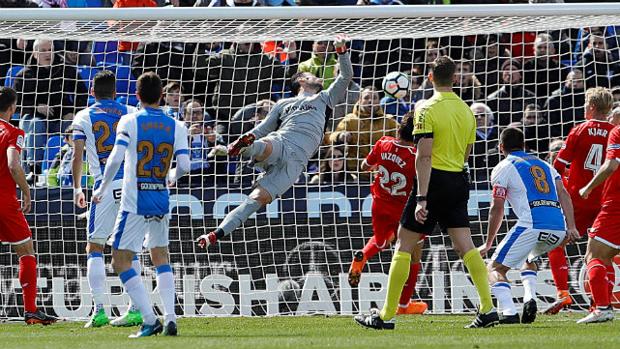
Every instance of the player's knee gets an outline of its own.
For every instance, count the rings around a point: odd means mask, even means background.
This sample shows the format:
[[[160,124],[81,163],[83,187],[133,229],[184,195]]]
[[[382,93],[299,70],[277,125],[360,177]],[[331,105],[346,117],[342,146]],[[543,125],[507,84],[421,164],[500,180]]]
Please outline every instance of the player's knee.
[[[259,188],[255,189],[249,196],[250,199],[254,200],[263,206],[267,205],[267,204],[271,203],[272,199],[271,195],[265,189],[259,187]]]
[[[132,267],[132,254],[127,251],[120,251],[116,250],[118,251],[113,251],[112,256],[112,266],[115,272],[118,274],[127,270]]]
[[[17,245],[13,245],[13,250],[14,250],[18,257],[20,257],[28,255],[34,255],[34,248],[32,240],[29,240],[25,242]]]
[[[168,248],[166,247],[155,247],[150,250],[151,259],[154,266],[158,266],[166,264],[169,264],[168,252]]]
[[[494,262],[490,264],[489,265],[489,281],[493,283],[495,282],[502,281],[507,281],[507,279],[506,275],[508,271],[510,268],[501,264]]]
[[[103,253],[104,247],[103,245],[95,243],[89,242],[86,246],[86,252],[87,254],[94,253]]]
[[[267,159],[271,154],[273,150],[273,148],[272,144],[269,140],[265,139],[266,140],[262,140],[262,141],[264,145],[262,150],[259,154],[254,157],[257,162],[261,162]]]

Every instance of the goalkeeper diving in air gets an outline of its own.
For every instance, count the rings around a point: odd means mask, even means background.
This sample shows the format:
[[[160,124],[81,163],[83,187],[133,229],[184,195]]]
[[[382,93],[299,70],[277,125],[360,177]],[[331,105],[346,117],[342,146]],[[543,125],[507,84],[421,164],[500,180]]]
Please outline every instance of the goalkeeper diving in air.
[[[230,234],[239,227],[254,213],[287,191],[294,183],[307,166],[309,160],[323,141],[327,107],[333,108],[344,99],[348,86],[354,74],[346,44],[347,40],[346,36],[337,36],[334,44],[339,63],[339,74],[331,86],[322,92],[323,80],[307,72],[298,72],[291,77],[291,90],[297,96],[278,101],[267,116],[260,124],[228,146],[228,156],[241,156],[245,160],[249,160],[257,167],[264,171],[257,180],[254,189],[242,204],[227,214],[216,230],[198,238],[199,245],[204,248],[215,244],[220,239]]]

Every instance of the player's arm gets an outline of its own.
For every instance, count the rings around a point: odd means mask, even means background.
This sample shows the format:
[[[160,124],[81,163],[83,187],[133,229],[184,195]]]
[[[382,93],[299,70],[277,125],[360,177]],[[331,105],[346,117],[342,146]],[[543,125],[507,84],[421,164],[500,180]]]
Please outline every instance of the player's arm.
[[[73,179],[74,197],[74,201],[76,205],[80,208],[85,208],[86,206],[85,196],[81,187],[81,183],[83,164],[83,157],[84,153],[85,141],[74,136],[74,144],[73,146],[74,150],[71,161],[72,161],[72,173]]]
[[[417,144],[417,151],[415,163],[418,189],[417,194],[421,199],[416,198],[418,202],[416,210],[416,218],[421,224],[425,221],[427,216],[426,203],[427,203],[425,197],[427,196],[431,173],[432,167],[432,160],[431,153],[432,155],[433,138],[427,137],[419,140]]]
[[[338,55],[339,69],[339,73],[334,81],[325,92],[328,97],[328,105],[333,108],[338,104],[344,102],[345,100],[347,89],[354,74],[349,52],[346,45],[349,40],[345,35],[338,35],[335,40],[334,43],[335,48]]]
[[[504,209],[507,192],[507,188],[501,186],[497,184],[493,186],[493,191],[490,209],[489,212],[487,231],[486,243],[478,248],[482,256],[485,256],[492,247],[504,217]]]
[[[573,242],[579,239],[580,235],[576,227],[574,215],[574,210],[572,202],[570,195],[564,186],[561,177],[558,175],[555,180],[556,190],[560,204],[564,213],[567,227],[567,238],[568,242]]]
[[[602,166],[596,174],[592,179],[584,188],[580,189],[579,193],[582,198],[587,199],[590,193],[596,188],[603,183],[616,171],[619,166],[619,162],[618,159],[606,159]]]
[[[28,184],[26,178],[24,171],[20,163],[20,154],[19,150],[13,147],[9,147],[7,150],[7,155],[8,165],[9,171],[13,179],[19,187],[22,193],[22,212],[29,213],[31,208],[31,202],[30,189]]]
[[[373,171],[376,169],[377,165],[378,156],[377,155],[377,150],[380,145],[381,141],[382,140],[378,140],[375,144],[368,155],[367,156],[363,161],[360,167],[362,171]]]
[[[177,122],[177,126],[175,129],[175,149],[176,167],[170,170],[168,177],[168,186],[173,186],[179,178],[190,172],[191,168],[191,164],[189,156],[188,134],[188,130],[181,122]]]
[[[577,134],[576,127],[570,130],[570,132],[566,140],[562,146],[552,165],[561,175],[564,175],[567,166],[569,166],[573,160],[576,140],[577,140]]]
[[[243,149],[253,144],[256,139],[259,139],[276,130],[279,126],[279,122],[282,106],[281,108],[281,103],[277,102],[266,117],[255,127],[247,133],[242,135],[232,143],[228,145],[228,156],[238,156]]]

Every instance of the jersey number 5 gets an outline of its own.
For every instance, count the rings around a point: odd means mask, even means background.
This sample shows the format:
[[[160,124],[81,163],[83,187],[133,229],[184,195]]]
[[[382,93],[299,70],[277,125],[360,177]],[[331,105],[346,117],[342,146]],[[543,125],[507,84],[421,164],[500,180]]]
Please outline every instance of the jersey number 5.
[[[378,170],[380,174],[380,183],[381,187],[387,191],[393,196],[405,196],[408,194],[404,191],[401,191],[401,189],[405,188],[407,184],[407,179],[402,173],[396,172],[389,173],[389,171],[382,165],[378,166]],[[393,183],[391,187],[386,186],[391,180]]]
[[[137,151],[140,156],[138,161],[137,172],[137,176],[143,178],[154,177],[158,179],[164,179],[168,172],[173,153],[173,145],[168,143],[159,143],[156,150],[153,143],[149,141],[140,141],[137,145]],[[157,155],[156,159],[154,160],[155,155]]]
[[[547,177],[546,173],[542,167],[538,166],[531,166],[530,171],[533,177],[535,185],[537,189],[540,193],[547,194],[550,192],[550,188]]]
[[[584,168],[593,171],[595,174],[600,168],[602,163],[603,155],[603,144],[592,144],[592,145],[588,153],[584,163]]]

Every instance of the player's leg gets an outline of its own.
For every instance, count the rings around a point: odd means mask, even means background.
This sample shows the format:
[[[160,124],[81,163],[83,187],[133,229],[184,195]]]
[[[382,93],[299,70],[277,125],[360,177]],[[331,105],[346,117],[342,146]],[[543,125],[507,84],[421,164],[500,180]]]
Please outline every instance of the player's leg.
[[[536,299],[537,299],[536,293],[537,277],[538,265],[534,262],[526,261],[522,270],[521,271],[521,279],[524,290],[523,305],[523,309],[521,319],[521,323],[530,323],[534,322],[538,311]]]
[[[142,324],[143,322],[142,316],[138,307],[134,305],[130,298],[128,306],[128,310],[121,316],[115,319],[110,321],[110,325],[117,327],[127,327],[138,326]],[[142,266],[139,258],[137,254],[135,254],[132,260],[132,267],[136,272],[137,275],[141,277],[142,275]]]
[[[491,291],[497,300],[498,308],[498,312],[501,314],[499,322],[502,324],[511,324],[520,323],[520,319],[513,298],[510,281],[508,279],[506,275],[511,268],[510,267],[499,263],[493,260],[488,266],[488,276],[489,284],[492,284]]]
[[[153,217],[149,224],[149,233],[146,241],[146,245],[150,252],[151,259],[156,271],[157,286],[164,308],[164,335],[177,336],[177,330],[175,308],[175,304],[176,298],[173,272],[169,262],[169,252],[168,248],[169,242],[169,216],[165,215],[160,217]]]
[[[126,292],[128,293],[132,301],[140,311],[143,317],[144,322],[138,333],[129,337],[137,337],[148,336],[159,333],[163,330],[163,326],[156,316],[154,312],[144,285],[140,276],[132,266],[132,262],[134,255],[142,250],[145,233],[148,229],[148,226],[144,216],[134,214],[126,212],[120,212],[115,226],[112,256],[112,265],[115,271],[119,276]]]
[[[614,256],[620,251],[617,246],[611,246],[607,243],[591,238],[588,242],[588,251],[586,256],[587,270],[592,297],[596,308],[584,318],[576,322],[585,324],[589,323],[602,322],[613,320],[614,316],[609,295],[609,281],[607,277],[607,266],[611,264]]]
[[[428,306],[425,302],[420,301],[416,302],[412,301],[411,298],[414,294],[418,276],[421,266],[422,249],[423,249],[425,239],[423,237],[416,245],[413,251],[408,278],[401,292],[399,303],[398,314],[422,314],[427,310]]]
[[[88,242],[86,247],[87,259],[87,277],[94,304],[94,310],[91,319],[85,324],[84,328],[99,327],[106,325],[110,322],[105,312],[104,305],[106,303],[105,287],[106,289],[106,273],[103,253],[104,245],[91,241]],[[92,211],[95,206],[93,205],[91,211]]]
[[[550,315],[557,314],[559,311],[572,303],[568,288],[568,265],[565,250],[565,246],[561,245],[548,253],[549,264],[556,287],[557,291],[557,300],[548,307],[543,313]]]
[[[36,304],[37,294],[37,261],[34,249],[31,232],[25,217],[19,209],[19,204],[15,200],[12,204],[8,202],[4,208],[6,211],[0,213],[0,240],[11,244],[13,251],[17,254],[19,261],[19,271],[18,278],[22,288],[24,305],[24,319],[27,324],[39,324],[48,325],[57,321],[55,317],[50,316],[38,309]]]

